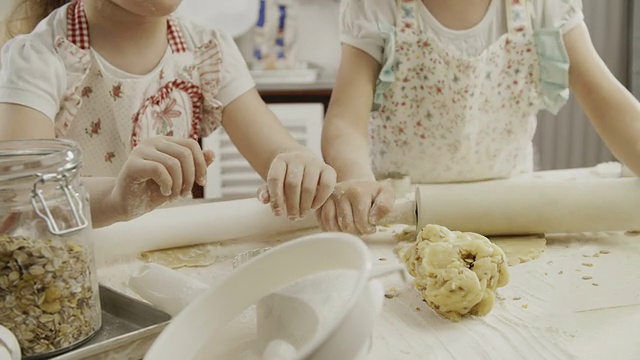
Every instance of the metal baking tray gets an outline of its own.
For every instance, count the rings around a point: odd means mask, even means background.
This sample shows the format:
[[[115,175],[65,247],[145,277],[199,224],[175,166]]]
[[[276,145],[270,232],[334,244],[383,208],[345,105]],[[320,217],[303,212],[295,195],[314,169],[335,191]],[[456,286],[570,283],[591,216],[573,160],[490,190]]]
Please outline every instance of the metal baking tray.
[[[102,327],[91,340],[74,350],[52,358],[50,360],[82,360],[86,359],[97,360],[141,360],[156,338],[172,318],[169,315],[145,303],[113,290],[105,286],[100,286],[100,296],[102,311]]]

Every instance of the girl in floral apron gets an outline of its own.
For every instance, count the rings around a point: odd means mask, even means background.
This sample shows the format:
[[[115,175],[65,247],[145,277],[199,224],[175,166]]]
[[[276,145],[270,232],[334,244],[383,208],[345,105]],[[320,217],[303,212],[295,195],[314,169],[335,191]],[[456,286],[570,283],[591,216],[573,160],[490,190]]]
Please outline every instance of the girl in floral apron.
[[[357,233],[372,233],[377,220],[388,212],[395,198],[390,188],[375,181],[395,175],[409,176],[413,183],[438,183],[476,181],[509,177],[534,170],[532,140],[536,127],[536,115],[542,108],[556,114],[569,97],[569,89],[573,90],[596,129],[615,155],[636,173],[640,173],[640,104],[613,76],[596,53],[583,20],[582,0],[344,0],[341,9],[342,60],[323,134],[323,151],[326,161],[336,169],[339,178],[335,192],[317,215],[324,229]]]
[[[194,183],[205,185],[206,169],[213,159],[212,153],[201,150],[196,140],[209,134],[222,125],[240,151],[267,183],[259,193],[260,200],[271,205],[274,213],[294,219],[304,216],[324,203],[333,189],[336,173],[318,157],[300,145],[288,134],[258,95],[245,63],[232,38],[226,34],[194,24],[171,15],[182,0],[96,0],[54,1],[20,0],[9,22],[9,36],[16,32],[29,34],[16,36],[3,47],[0,62],[0,139],[43,138],[69,138],[79,143],[84,153],[83,177],[90,192],[94,226],[101,226],[138,216],[170,200],[189,194]]]

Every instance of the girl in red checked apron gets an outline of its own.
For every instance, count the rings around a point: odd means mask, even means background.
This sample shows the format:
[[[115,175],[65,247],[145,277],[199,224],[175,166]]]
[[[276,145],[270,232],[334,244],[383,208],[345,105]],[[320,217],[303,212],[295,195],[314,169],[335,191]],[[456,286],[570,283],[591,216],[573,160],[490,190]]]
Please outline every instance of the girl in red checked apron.
[[[335,182],[335,174],[331,168],[292,138],[268,109],[256,91],[245,62],[231,37],[219,31],[198,25],[172,15],[181,0],[92,0],[58,1],[58,6],[35,0],[20,0],[13,14],[19,23],[9,21],[9,25],[37,23],[34,30],[17,36],[4,45],[0,59],[0,139],[45,138],[67,138],[79,143],[84,153],[84,180],[91,194],[94,225],[101,226],[138,216],[166,202],[189,194],[194,183],[205,184],[207,166],[213,159],[211,152],[203,152],[196,141],[223,126],[239,150],[267,183],[258,194],[263,202],[270,203],[274,213],[296,219],[320,207],[329,196]],[[20,11],[29,16],[20,18]]]

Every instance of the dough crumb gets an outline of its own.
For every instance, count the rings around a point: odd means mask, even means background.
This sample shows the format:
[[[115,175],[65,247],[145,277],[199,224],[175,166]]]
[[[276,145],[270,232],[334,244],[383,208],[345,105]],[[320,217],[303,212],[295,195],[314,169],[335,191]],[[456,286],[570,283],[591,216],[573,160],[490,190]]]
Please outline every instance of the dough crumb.
[[[410,226],[406,227],[401,231],[394,234],[394,238],[399,242],[414,242],[416,241],[417,231],[415,226]]]
[[[451,231],[445,227],[434,225],[427,225],[417,236],[416,242],[399,255],[402,262],[406,264],[408,271],[414,278],[414,285],[428,305],[439,314],[453,321],[460,321],[463,315],[485,316],[492,310],[496,297],[496,289],[509,283],[509,273],[506,256],[502,249],[483,236],[475,233]]]
[[[591,256],[597,258],[600,257],[600,253],[596,253]]]
[[[527,309],[529,307],[528,304],[524,304],[523,303],[522,308]]]
[[[586,267],[593,267],[593,264],[591,263],[583,263],[582,265]]]
[[[390,299],[392,299],[400,295],[397,289],[395,288],[391,288],[387,290],[385,294],[385,298]]]
[[[419,312],[421,312],[421,308],[417,307],[416,306],[416,311]]]
[[[593,278],[590,276],[585,276],[581,278],[584,280],[590,280]]]

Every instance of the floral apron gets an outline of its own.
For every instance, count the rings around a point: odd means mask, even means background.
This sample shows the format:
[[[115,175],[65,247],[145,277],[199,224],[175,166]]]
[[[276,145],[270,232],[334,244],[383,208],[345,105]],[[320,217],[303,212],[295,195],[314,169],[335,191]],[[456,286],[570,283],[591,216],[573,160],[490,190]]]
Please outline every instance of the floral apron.
[[[221,120],[222,104],[213,98],[218,94],[221,59],[218,44],[213,36],[201,45],[194,44],[183,36],[180,26],[174,18],[168,18],[167,38],[170,49],[161,65],[150,74],[155,78],[150,81],[148,76],[119,79],[107,73],[90,48],[89,28],[82,1],[75,1],[67,7],[67,36],[56,38],[56,49],[67,70],[67,92],[55,120],[57,137],[69,138],[79,143],[83,151],[84,165],[83,176],[117,176],[132,149],[145,139],[154,136],[172,136],[197,139],[210,133],[218,127]]]
[[[560,32],[556,30],[533,31],[527,0],[506,0],[508,32],[477,56],[461,57],[453,55],[432,35],[422,31],[422,25],[416,14],[416,7],[423,5],[420,0],[398,0],[396,27],[380,25],[380,29],[386,40],[384,64],[378,82],[370,126],[370,149],[373,169],[377,177],[385,177],[391,174],[408,175],[414,183],[458,182],[508,177],[518,173],[532,171],[533,165],[532,139],[535,133],[537,112],[549,102],[544,88],[553,87],[558,95],[565,96],[566,84],[544,84],[544,78],[565,70],[566,53]],[[541,46],[552,46],[563,59],[547,59],[539,61],[538,51]]]

